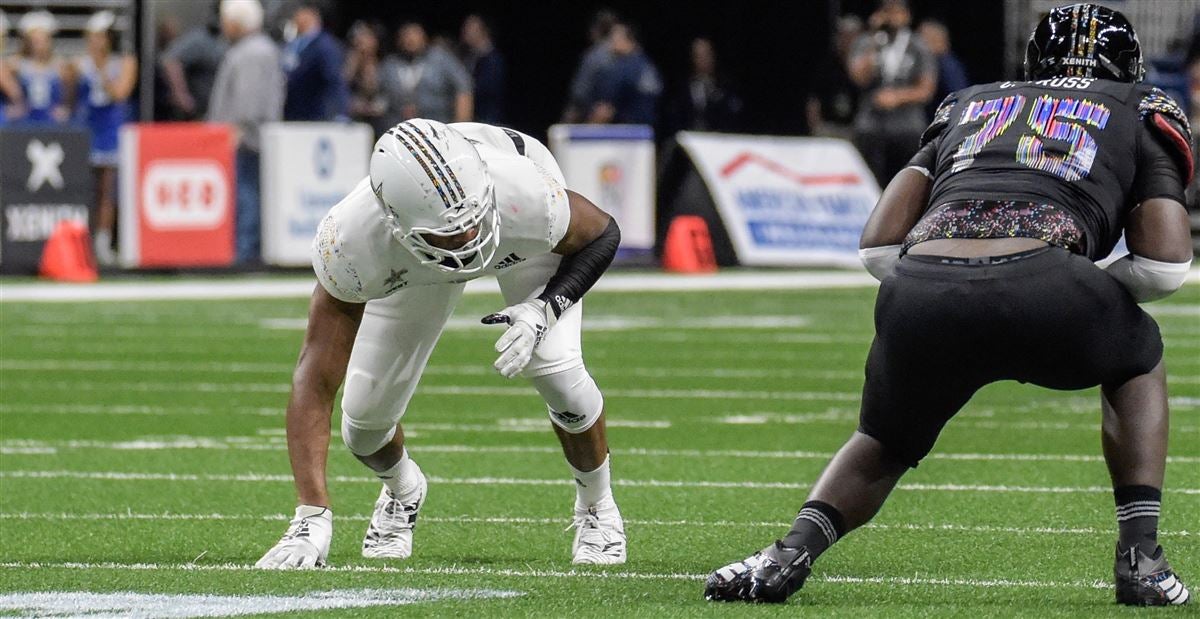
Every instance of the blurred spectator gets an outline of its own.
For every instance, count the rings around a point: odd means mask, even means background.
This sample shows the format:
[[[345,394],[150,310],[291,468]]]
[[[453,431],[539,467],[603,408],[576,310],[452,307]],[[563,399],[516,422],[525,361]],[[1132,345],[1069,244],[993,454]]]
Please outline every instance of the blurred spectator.
[[[461,40],[463,47],[463,63],[474,80],[474,116],[477,121],[493,124],[501,124],[503,120],[506,66],[504,58],[494,45],[490,26],[481,16],[472,14],[463,21],[461,32]]]
[[[73,70],[77,75],[76,116],[92,132],[92,147],[90,159],[94,171],[97,194],[97,215],[95,239],[96,259],[103,265],[115,265],[116,257],[112,243],[116,217],[116,182],[118,158],[118,130],[130,117],[129,99],[138,80],[137,62],[132,54],[118,52],[120,45],[115,27],[115,15],[110,11],[101,11],[91,16],[85,25],[87,53],[74,61]]]
[[[858,95],[857,88],[848,75],[847,64],[852,47],[863,32],[863,22],[856,16],[851,15],[838,18],[834,40],[834,56],[830,62],[825,62],[815,72],[814,95],[809,97],[806,108],[806,115],[810,133],[817,136],[851,139],[853,135],[853,123],[858,107]]]
[[[609,37],[609,47],[614,59],[600,74],[596,84],[596,101],[589,116],[589,122],[596,123],[637,124],[654,125],[657,119],[657,103],[662,91],[662,83],[657,69],[639,46],[636,32],[630,24],[619,23],[612,27]]]
[[[20,102],[22,97],[20,85],[11,69],[2,54],[7,50],[7,35],[9,27],[9,23],[4,12],[0,10],[0,127],[8,122],[8,114],[12,104],[16,102]]]
[[[351,118],[371,125],[376,136],[382,135],[388,127],[383,116],[387,108],[387,100],[381,88],[381,59],[380,47],[384,32],[380,25],[361,21],[354,23],[349,32],[350,49],[347,54],[343,74],[350,90],[348,112]]]
[[[426,31],[421,24],[410,22],[402,25],[397,32],[397,53],[385,58],[381,83],[388,100],[387,120],[390,126],[405,120],[418,117],[447,122],[471,121],[473,104],[471,77],[459,61],[441,46],[430,46]]]
[[[159,61],[168,86],[173,118],[180,120],[190,120],[206,118],[208,106],[217,72],[228,46],[227,42],[220,37],[220,25],[218,15],[219,2],[213,2],[212,18],[204,26],[197,26],[184,33],[166,47]]]
[[[342,75],[343,53],[341,44],[331,35],[323,30],[323,23],[319,5],[315,0],[307,0],[299,4],[292,16],[296,36],[286,44],[283,54],[283,64],[287,77],[287,86],[284,113],[284,119],[288,121],[329,121],[347,118],[348,90]]]
[[[690,51],[692,72],[684,90],[676,97],[671,110],[670,132],[683,130],[733,132],[739,130],[743,105],[741,100],[731,89],[719,71],[715,50],[711,41],[706,38],[697,38],[692,41]]]
[[[860,36],[850,56],[848,71],[851,79],[860,89],[860,105],[855,121],[855,143],[881,186],[885,185],[905,164],[918,148],[920,136],[928,121],[924,108],[933,98],[937,80],[935,60],[911,29],[911,13],[905,0],[881,0],[878,10],[871,16],[868,24],[870,31]]]
[[[55,53],[53,37],[57,29],[57,20],[48,12],[39,10],[29,12],[22,16],[18,24],[23,39],[19,55],[8,59],[8,70],[15,76],[20,88],[19,96],[14,98],[8,110],[10,119],[31,123],[62,123],[68,119],[68,111],[65,100],[68,76],[66,66]]]
[[[562,117],[564,123],[577,123],[582,121],[594,106],[595,102],[596,82],[601,73],[612,63],[613,59],[608,40],[613,26],[617,23],[617,15],[610,10],[600,9],[593,17],[588,33],[591,44],[582,57],[570,84],[567,105]]]
[[[234,124],[238,133],[238,147],[236,157],[237,190],[236,237],[237,258],[240,264],[259,260],[260,246],[259,174],[260,124],[281,120],[285,91],[285,77],[282,72],[280,54],[274,43],[262,32],[263,10],[258,0],[221,0],[220,9],[221,28],[224,34],[232,43],[221,64],[216,77],[209,106],[209,120]]]
[[[918,34],[925,45],[937,61],[937,89],[926,110],[930,118],[937,106],[950,93],[966,88],[971,85],[964,65],[952,50],[948,29],[943,23],[932,19],[926,19],[918,26]]]

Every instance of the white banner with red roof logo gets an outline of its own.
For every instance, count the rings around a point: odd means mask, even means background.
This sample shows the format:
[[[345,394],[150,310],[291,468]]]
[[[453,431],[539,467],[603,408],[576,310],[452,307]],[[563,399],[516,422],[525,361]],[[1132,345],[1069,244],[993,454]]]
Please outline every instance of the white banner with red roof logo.
[[[861,266],[857,252],[860,233],[881,192],[865,163],[851,144],[840,139],[755,136],[682,132],[676,138],[687,151],[709,189],[741,264],[749,266],[785,266],[818,265]]]

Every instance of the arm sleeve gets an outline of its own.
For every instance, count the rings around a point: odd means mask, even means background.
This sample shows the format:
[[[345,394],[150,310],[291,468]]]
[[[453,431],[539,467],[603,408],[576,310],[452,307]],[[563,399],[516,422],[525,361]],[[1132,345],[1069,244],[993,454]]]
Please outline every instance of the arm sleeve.
[[[581,299],[607,269],[615,256],[620,242],[620,230],[615,220],[610,218],[608,225],[600,235],[574,254],[563,257],[556,272],[547,283],[544,290],[537,298],[546,302],[556,317],[561,317],[562,313]]]
[[[1134,206],[1152,198],[1168,198],[1186,205],[1184,194],[1185,184],[1180,166],[1162,137],[1144,126],[1140,130],[1139,141],[1140,145],[1136,170],[1131,196]]]

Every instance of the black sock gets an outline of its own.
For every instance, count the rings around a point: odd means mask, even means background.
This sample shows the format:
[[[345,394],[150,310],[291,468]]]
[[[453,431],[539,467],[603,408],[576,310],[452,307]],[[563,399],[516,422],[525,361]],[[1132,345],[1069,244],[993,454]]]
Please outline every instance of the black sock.
[[[782,541],[785,546],[795,548],[806,547],[814,560],[840,538],[844,533],[844,519],[841,513],[831,505],[820,501],[808,501],[803,505],[794,522],[792,529]]]
[[[1143,553],[1149,556],[1153,555],[1157,546],[1157,531],[1161,502],[1161,490],[1153,487],[1141,485],[1132,485],[1115,488],[1114,495],[1116,506],[1116,513],[1119,530],[1119,542],[1123,549],[1138,545]]]

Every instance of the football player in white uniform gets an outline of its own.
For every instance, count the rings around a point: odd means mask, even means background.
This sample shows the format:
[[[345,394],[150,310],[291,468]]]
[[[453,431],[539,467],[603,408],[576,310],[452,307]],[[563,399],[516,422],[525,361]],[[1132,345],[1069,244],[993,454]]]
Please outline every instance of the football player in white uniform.
[[[547,404],[552,423],[576,482],[574,564],[620,564],[627,558],[622,518],[611,494],[602,394],[583,364],[580,341],[582,297],[612,262],[621,236],[615,221],[587,199],[569,190],[555,160],[542,143],[519,132],[477,123],[444,124],[416,118],[393,127],[376,143],[368,176],[322,220],[313,245],[313,264],[319,282],[311,298],[306,336],[294,374],[286,421],[289,454],[300,505],[283,538],[258,561],[259,568],[322,567],[326,562],[332,535],[332,516],[325,478],[333,399],[344,378],[341,433],[344,443],[383,483],[362,547],[363,557],[405,559],[412,553],[413,529],[428,489],[424,474],[406,451],[400,422],[430,355],[468,280],[495,274],[508,307],[482,319],[484,323],[509,325],[494,347],[499,354],[494,366],[504,377],[527,377]]]

